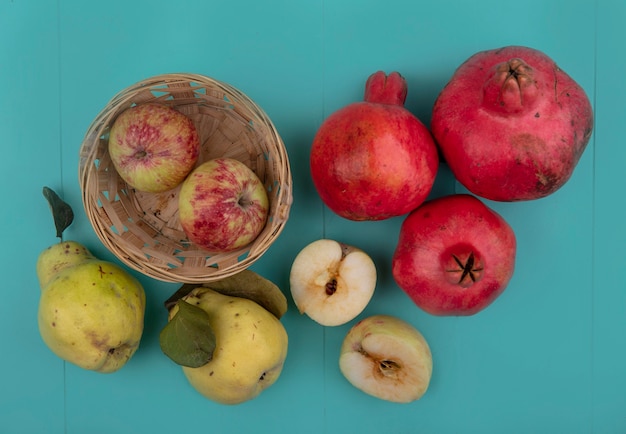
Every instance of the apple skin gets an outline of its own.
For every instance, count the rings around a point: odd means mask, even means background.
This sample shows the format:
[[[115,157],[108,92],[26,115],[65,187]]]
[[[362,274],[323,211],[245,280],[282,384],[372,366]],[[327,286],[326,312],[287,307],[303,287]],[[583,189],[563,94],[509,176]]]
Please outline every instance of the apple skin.
[[[182,184],[179,194],[179,220],[190,241],[212,252],[229,252],[247,245],[257,237],[264,227],[269,213],[269,202],[267,193],[261,181],[253,171],[238,160],[227,158],[216,158],[205,162],[193,170]]]
[[[488,306],[504,291],[513,275],[516,255],[516,238],[513,230],[505,220],[476,197],[468,194],[455,194],[434,199],[426,202],[408,215],[402,224],[398,242],[392,258],[392,273],[396,282],[409,296],[418,307],[431,314],[441,316],[466,316],[475,314]]]
[[[114,166],[122,179],[133,188],[146,192],[155,193],[167,191],[179,185],[193,168],[198,160],[200,149],[199,136],[191,119],[173,108],[153,103],[146,103],[129,108],[119,115],[111,128],[108,145],[108,150]]]

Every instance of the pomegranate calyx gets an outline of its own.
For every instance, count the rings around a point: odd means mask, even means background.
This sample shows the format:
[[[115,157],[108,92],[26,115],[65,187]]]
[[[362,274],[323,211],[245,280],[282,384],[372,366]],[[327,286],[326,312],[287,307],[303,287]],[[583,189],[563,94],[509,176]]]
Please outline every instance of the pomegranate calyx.
[[[472,251],[467,255],[460,255],[452,254],[448,261],[448,265],[445,270],[448,275],[449,282],[460,286],[466,288],[477,282],[482,278],[483,266],[480,258]]]
[[[506,114],[522,113],[532,109],[534,103],[537,99],[539,93],[534,71],[525,61],[519,58],[513,58],[507,61],[499,63],[492,68],[492,72],[483,89],[483,105],[489,110]]]
[[[406,100],[408,89],[406,81],[403,76],[397,72],[393,72],[388,75],[382,71],[378,71],[368,77],[365,87],[364,101],[371,103],[378,103],[383,104],[404,106]]]

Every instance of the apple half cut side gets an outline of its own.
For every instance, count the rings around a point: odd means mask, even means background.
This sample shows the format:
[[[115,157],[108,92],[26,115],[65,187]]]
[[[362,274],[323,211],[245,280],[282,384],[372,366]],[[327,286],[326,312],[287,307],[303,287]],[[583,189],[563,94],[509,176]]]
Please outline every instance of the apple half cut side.
[[[290,288],[292,297],[300,313],[305,314],[318,323],[325,326],[335,326],[344,324],[353,319],[363,311],[373,296],[377,279],[377,271],[374,263],[367,253],[358,248],[329,239],[321,239],[313,242],[304,247],[295,258],[290,271]]]
[[[343,375],[353,386],[367,394],[383,400],[399,403],[409,403],[420,399],[426,392],[429,386],[433,367],[432,356],[428,343],[420,332],[410,324],[396,317],[385,315],[374,315],[360,321],[351,328],[345,337],[340,351],[339,366]]]

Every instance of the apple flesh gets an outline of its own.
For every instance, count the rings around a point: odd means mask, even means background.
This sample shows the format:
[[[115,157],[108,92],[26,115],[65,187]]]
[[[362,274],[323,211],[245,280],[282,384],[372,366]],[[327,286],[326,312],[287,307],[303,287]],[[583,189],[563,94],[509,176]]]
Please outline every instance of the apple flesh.
[[[108,144],[108,151],[113,164],[121,178],[130,186],[140,191],[155,193],[167,191],[179,185],[194,167],[198,159],[200,151],[199,136],[191,119],[173,108],[159,104],[148,103],[131,107],[118,116],[111,127]]]
[[[346,335],[341,347],[339,362],[340,371],[353,386],[370,395],[383,400],[400,403],[408,403],[420,399],[426,392],[429,386],[432,374],[433,364],[431,352],[428,343],[420,332],[410,324],[396,317],[385,315],[375,315],[364,319],[353,326]]]
[[[329,239],[321,239],[313,242],[304,247],[295,258],[290,271],[290,288],[293,299],[300,313],[308,315],[312,319],[322,325],[329,326],[335,326],[343,324],[353,319],[363,311],[372,297],[375,289],[377,277],[375,264],[365,252],[357,248]]]
[[[504,291],[513,275],[516,255],[516,240],[514,232],[510,226],[502,217],[476,197],[466,194],[458,194],[438,198],[428,201],[408,215],[402,224],[398,242],[392,260],[392,274],[397,283],[422,310],[434,315],[451,315],[462,316],[473,315],[487,307]]]
[[[212,252],[229,252],[250,244],[264,228],[269,212],[269,199],[263,183],[253,171],[240,161],[228,158],[217,158],[205,162],[193,170],[182,184],[179,194],[179,217],[181,225],[189,240]]]

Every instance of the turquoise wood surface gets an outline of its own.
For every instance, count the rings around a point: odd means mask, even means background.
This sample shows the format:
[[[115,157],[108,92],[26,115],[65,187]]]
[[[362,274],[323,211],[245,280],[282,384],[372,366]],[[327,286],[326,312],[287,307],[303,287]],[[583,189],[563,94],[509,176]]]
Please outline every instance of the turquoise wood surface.
[[[529,0],[522,2],[445,0],[426,4],[410,0],[364,1],[159,1],[0,0],[0,131],[3,153],[0,170],[3,199],[1,221],[5,242],[0,256],[5,269],[0,318],[0,434],[189,433],[193,432],[246,433],[626,433],[626,284],[624,279],[626,234],[624,117],[626,113],[625,1]],[[77,173],[78,149],[90,121],[116,92],[150,75],[180,71],[204,74],[237,86],[268,112],[286,143],[294,173],[294,206],[283,234],[253,269],[277,282],[288,295],[288,271],[294,256],[306,243],[321,237],[337,238],[369,251],[381,273],[375,296],[361,317],[379,313],[396,315],[418,326],[431,345],[435,367],[430,389],[420,401],[407,405],[392,404],[366,396],[349,385],[337,368],[339,346],[350,325],[324,328],[297,313],[292,301],[284,321],[290,337],[289,355],[280,380],[255,400],[232,408],[206,401],[187,384],[180,369],[161,353],[157,335],[167,319],[161,303],[178,287],[138,275],[149,294],[144,336],[136,356],[120,371],[109,376],[85,371],[59,360],[41,343],[35,318],[39,291],[33,266],[40,251],[56,241],[49,211],[40,190],[45,184],[57,190],[75,207],[76,219],[66,236],[81,241],[102,258],[116,260],[98,241],[82,209]],[[310,181],[307,158],[312,138],[324,118],[343,105],[362,98],[364,79],[375,70],[400,71],[409,81],[407,107],[428,124],[433,101],[458,64],[477,51],[511,44],[529,45],[548,53],[587,90],[596,112],[595,132],[570,182],[549,198],[525,203],[488,203],[508,220],[516,232],[519,244],[516,273],[505,293],[488,309],[470,318],[435,318],[422,312],[394,285],[389,264],[402,218],[375,223],[354,223],[339,218],[323,207]],[[432,196],[464,191],[443,166]]]

